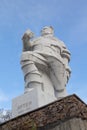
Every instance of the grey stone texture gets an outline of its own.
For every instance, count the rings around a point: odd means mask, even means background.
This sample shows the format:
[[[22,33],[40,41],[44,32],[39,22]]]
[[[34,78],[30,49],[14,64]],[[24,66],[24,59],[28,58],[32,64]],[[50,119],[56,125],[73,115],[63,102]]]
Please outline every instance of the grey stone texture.
[[[50,97],[51,98],[50,102],[59,98],[67,96],[66,87],[68,81],[70,76],[71,71],[69,65],[70,57],[70,53],[63,41],[60,40],[54,36],[54,29],[50,26],[45,26],[41,31],[41,36],[37,38],[33,38],[32,40],[33,34],[30,30],[27,30],[24,34],[22,39],[23,41],[23,51],[21,57],[21,66],[23,71],[25,84],[25,93],[30,91],[32,88],[32,90],[35,88],[39,88],[39,93],[43,92],[44,94],[43,99],[46,94],[47,98],[47,101]],[[46,105],[45,102],[44,105]],[[48,96],[49,93],[49,98]],[[42,96],[41,97],[42,99]],[[49,101],[48,102],[49,104]]]
[[[50,125],[50,124],[44,127],[38,129],[41,130],[87,130],[87,120],[84,120],[80,118],[74,118],[76,117],[69,119],[62,122],[58,124],[54,123]]]
[[[54,36],[54,32],[53,28],[49,26],[50,27],[45,26],[41,31],[41,36],[36,38],[33,38],[32,40],[33,34],[30,30],[27,30],[24,34],[22,38],[23,42],[23,50],[21,56],[21,60],[20,60],[22,71],[23,71],[25,86],[24,94],[21,95],[13,99],[12,104],[12,117],[15,117],[21,115],[25,113],[33,110],[40,107],[48,104],[59,99],[67,96],[66,86],[69,79],[70,78],[71,70],[69,66],[70,57],[70,53],[65,44],[60,40]]]
[[[5,123],[1,124],[0,126],[0,130],[37,130],[35,129],[42,130],[87,130],[87,105],[82,101],[75,95],[71,95],[59,100],[52,103],[50,103],[50,104],[35,110],[31,112],[29,112],[25,114],[10,120]]]

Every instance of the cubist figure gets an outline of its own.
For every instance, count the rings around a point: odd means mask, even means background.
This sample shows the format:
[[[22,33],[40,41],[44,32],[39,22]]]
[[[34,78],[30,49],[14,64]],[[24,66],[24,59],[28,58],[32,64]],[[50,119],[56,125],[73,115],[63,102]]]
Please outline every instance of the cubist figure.
[[[22,38],[23,42],[23,50],[21,58],[21,64],[24,75],[25,87],[25,93],[29,92],[31,90],[36,88],[44,93],[46,95],[50,95],[46,98],[53,97],[53,99],[59,99],[63,97],[67,96],[66,86],[70,76],[71,71],[69,65],[70,57],[70,53],[68,49],[66,47],[64,43],[55,37],[54,36],[54,31],[52,27],[51,26],[49,27],[45,26],[41,31],[41,36],[37,38],[32,37],[35,35],[29,30],[27,30],[24,34]]]

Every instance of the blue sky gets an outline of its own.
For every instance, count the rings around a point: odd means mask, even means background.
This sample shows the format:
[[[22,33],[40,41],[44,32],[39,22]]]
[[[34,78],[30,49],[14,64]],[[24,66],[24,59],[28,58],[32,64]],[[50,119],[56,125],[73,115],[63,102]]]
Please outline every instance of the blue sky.
[[[71,60],[70,64],[72,71],[71,77],[67,86],[67,88],[68,94],[72,94],[74,93],[78,95],[81,99],[87,103],[87,50],[87,1],[85,0],[4,0],[0,1],[0,108],[9,109],[11,109],[11,99],[23,93],[24,89],[24,82],[20,64],[20,58],[22,50],[22,43],[21,38],[23,34],[28,28],[32,30],[35,34],[37,36],[39,36],[40,31],[43,26],[50,25],[54,27],[55,31],[55,36],[64,41],[71,53]]]

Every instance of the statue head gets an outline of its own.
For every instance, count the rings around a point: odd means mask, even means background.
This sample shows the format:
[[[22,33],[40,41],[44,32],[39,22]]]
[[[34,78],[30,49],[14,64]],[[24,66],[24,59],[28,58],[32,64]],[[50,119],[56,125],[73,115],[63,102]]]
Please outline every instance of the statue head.
[[[42,28],[44,29],[41,30],[41,35],[43,36],[48,35],[52,35],[53,37],[54,31],[54,30],[52,26],[48,26],[50,27],[46,26]]]

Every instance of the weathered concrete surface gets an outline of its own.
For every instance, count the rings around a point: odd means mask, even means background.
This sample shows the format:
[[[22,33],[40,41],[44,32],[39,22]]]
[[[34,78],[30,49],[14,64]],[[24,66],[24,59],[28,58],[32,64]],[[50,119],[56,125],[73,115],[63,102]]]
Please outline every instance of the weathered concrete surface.
[[[59,99],[67,96],[66,86],[70,77],[71,73],[71,70],[69,66],[70,57],[71,55],[65,44],[61,40],[57,39],[54,35],[54,31],[52,27],[51,26],[47,27],[47,26],[41,30],[41,34],[39,37],[32,39],[33,33],[29,30],[27,30],[24,34],[22,39],[23,41],[23,50],[21,56],[21,61],[20,59],[21,67],[23,72],[25,85],[24,84],[25,88],[24,94],[21,95],[17,97],[12,100],[12,115],[13,119],[15,117],[31,111],[38,108],[48,104]]]
[[[49,26],[45,26],[41,31],[41,35],[39,37],[32,39],[33,33],[29,30],[27,30],[24,34],[22,39],[23,41],[23,51],[21,57],[21,66],[23,71],[25,84],[25,93],[27,92],[29,93],[31,89],[38,88],[39,93],[41,93],[41,89],[43,92],[47,97],[48,102],[49,104],[49,100],[48,99],[53,97],[54,95],[54,100],[52,99],[50,100],[55,101],[55,98],[60,99],[58,98],[67,96],[66,87],[66,85],[69,79],[71,72],[71,70],[69,66],[70,57],[70,53],[66,46],[64,42],[58,39],[54,36],[54,31],[53,27]],[[45,101],[44,104],[45,105],[46,105]],[[42,105],[42,100],[41,102]],[[48,94],[50,93],[50,95]],[[42,95],[41,98],[42,99]],[[48,96],[49,95],[49,98]],[[44,99],[44,96],[43,97]],[[37,101],[38,103],[38,100]]]
[[[87,105],[83,102],[75,95],[72,95],[67,97],[52,103],[34,111],[27,113],[21,116],[15,118],[7,122],[0,125],[0,130],[30,130],[34,129],[35,130],[36,128],[42,130],[60,130],[87,130]]]
[[[59,124],[55,123],[54,123],[50,125],[50,124],[47,126],[39,128],[39,130],[87,130],[87,120],[84,120],[80,118],[75,118],[74,116],[74,118],[66,120],[66,121],[58,123]],[[52,127],[52,125],[53,125],[53,126]]]

